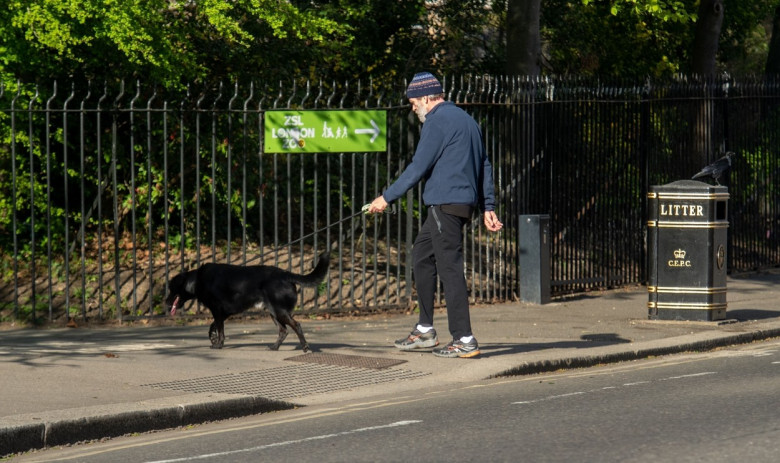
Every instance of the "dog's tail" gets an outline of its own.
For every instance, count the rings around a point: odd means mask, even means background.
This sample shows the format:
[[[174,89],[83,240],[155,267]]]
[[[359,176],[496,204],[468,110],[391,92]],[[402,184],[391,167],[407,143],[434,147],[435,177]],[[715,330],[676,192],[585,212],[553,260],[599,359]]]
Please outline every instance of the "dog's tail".
[[[330,259],[330,251],[325,251],[319,256],[318,261],[314,269],[309,274],[302,275],[290,273],[290,278],[291,280],[304,286],[315,286],[322,282],[328,274]]]

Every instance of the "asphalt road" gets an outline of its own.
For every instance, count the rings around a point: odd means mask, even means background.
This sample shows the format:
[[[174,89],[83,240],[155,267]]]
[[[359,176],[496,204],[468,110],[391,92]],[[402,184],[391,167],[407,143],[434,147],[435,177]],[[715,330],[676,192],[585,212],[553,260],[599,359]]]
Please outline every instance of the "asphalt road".
[[[182,429],[120,438],[109,441],[29,453],[13,461],[144,462],[256,462],[261,461],[318,462],[478,461],[581,462],[775,462],[780,451],[780,339],[702,353],[685,354],[558,373],[480,381],[451,388],[430,389],[364,402],[352,402],[309,407]]]

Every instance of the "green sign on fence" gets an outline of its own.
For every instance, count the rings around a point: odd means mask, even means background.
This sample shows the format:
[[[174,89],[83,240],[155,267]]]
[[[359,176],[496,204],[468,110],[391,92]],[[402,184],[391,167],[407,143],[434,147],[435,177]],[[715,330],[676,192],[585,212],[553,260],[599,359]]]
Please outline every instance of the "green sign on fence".
[[[325,153],[386,151],[386,111],[376,110],[314,110],[308,111],[274,110],[265,112],[264,149],[265,153]]]

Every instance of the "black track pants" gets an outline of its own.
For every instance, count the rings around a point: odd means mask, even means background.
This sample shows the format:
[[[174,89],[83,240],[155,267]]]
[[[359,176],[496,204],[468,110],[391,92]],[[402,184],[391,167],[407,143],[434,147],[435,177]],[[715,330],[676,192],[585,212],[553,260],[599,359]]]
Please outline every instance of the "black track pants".
[[[438,274],[443,284],[450,332],[454,339],[471,335],[471,328],[467,287],[464,273],[463,242],[463,230],[467,219],[444,213],[438,206],[428,207],[428,215],[414,243],[413,252],[414,276],[420,308],[419,324],[433,326],[434,302]]]

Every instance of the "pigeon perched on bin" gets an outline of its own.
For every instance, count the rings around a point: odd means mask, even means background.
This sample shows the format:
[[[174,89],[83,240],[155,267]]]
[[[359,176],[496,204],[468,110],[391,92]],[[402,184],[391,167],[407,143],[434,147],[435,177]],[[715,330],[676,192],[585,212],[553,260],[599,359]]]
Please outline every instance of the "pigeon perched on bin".
[[[711,164],[705,167],[691,178],[694,179],[711,176],[719,186],[721,176],[731,168],[733,158],[735,154],[734,152],[728,152],[723,156]]]

